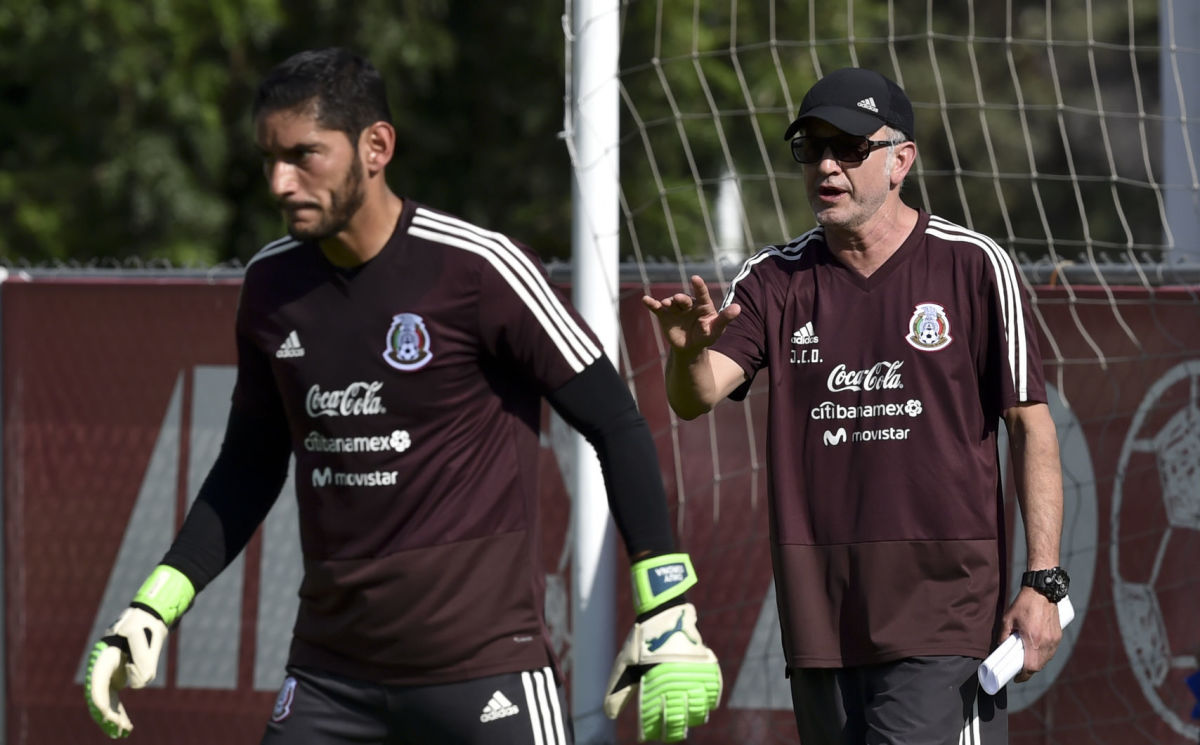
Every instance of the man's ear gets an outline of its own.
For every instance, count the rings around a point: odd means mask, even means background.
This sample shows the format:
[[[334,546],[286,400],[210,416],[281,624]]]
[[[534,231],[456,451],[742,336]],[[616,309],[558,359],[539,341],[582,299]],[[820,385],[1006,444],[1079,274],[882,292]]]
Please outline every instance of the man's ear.
[[[890,175],[890,179],[893,187],[899,187],[904,181],[909,171],[915,163],[917,155],[917,145],[911,141],[905,141],[894,146],[893,162]]]
[[[369,174],[373,175],[383,170],[393,157],[395,151],[396,135],[394,127],[389,123],[382,121],[378,121],[365,128],[360,139],[360,152],[364,160]]]

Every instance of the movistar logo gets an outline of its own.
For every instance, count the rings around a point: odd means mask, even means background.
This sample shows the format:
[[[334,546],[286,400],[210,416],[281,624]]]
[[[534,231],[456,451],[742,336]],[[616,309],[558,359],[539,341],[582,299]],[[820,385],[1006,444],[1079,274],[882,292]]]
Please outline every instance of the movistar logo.
[[[840,428],[835,432],[828,430],[826,430],[823,435],[823,441],[826,446],[838,445],[845,442],[847,439],[847,434],[845,428]]]
[[[679,633],[683,634],[693,645],[699,643],[687,634],[683,627],[684,613],[681,611],[678,619],[674,626],[662,634],[646,641],[648,652],[655,652],[665,645],[672,635]]]

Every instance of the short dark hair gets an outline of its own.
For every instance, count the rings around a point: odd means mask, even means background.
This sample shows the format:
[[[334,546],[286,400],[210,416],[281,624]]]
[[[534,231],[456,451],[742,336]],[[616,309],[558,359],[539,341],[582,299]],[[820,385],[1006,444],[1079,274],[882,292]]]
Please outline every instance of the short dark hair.
[[[342,48],[333,47],[300,52],[290,57],[272,69],[259,85],[252,107],[252,114],[256,121],[261,114],[312,107],[316,122],[326,129],[344,132],[352,143],[357,143],[359,135],[365,128],[378,121],[392,122],[385,86],[378,70],[366,58]]]

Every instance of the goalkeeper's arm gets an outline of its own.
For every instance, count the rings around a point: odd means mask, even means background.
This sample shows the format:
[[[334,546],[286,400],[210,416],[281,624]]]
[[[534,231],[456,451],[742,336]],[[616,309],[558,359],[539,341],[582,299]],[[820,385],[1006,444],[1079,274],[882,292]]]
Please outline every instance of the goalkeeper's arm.
[[[606,714],[614,719],[634,691],[638,691],[640,740],[682,741],[689,727],[704,723],[720,698],[722,680],[717,658],[702,640],[696,626],[696,611],[684,594],[697,580],[688,554],[675,553],[668,507],[652,437],[624,382],[607,359],[602,358],[547,397],[557,412],[592,444],[598,455],[613,517],[631,559],[636,621],[615,663],[604,704]]]
[[[222,448],[179,532],[160,565],[155,567],[128,607],[92,648],[83,689],[90,714],[109,737],[127,737],[134,727],[118,695],[123,687],[141,688],[153,681],[167,632],[189,608],[194,597],[240,553],[272,506],[285,480],[290,448],[285,425],[281,430],[281,419],[248,415],[235,405],[230,415]]]
[[[640,413],[625,383],[607,358],[601,357],[546,398],[563,419],[583,435],[596,451],[603,475],[611,514],[631,559],[672,552],[674,548],[669,512],[655,447],[647,423]]]

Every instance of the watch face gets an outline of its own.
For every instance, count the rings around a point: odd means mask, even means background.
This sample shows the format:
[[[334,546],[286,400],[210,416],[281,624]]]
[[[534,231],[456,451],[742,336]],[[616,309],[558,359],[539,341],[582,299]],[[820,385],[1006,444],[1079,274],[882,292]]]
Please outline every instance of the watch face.
[[[1049,601],[1057,603],[1068,595],[1069,587],[1069,577],[1066,571],[1059,566],[1051,569],[1029,572],[1023,578],[1023,583],[1043,594]]]
[[[1044,593],[1051,602],[1058,602],[1068,594],[1069,584],[1069,579],[1065,571],[1060,568],[1056,568],[1048,571],[1044,577]]]

